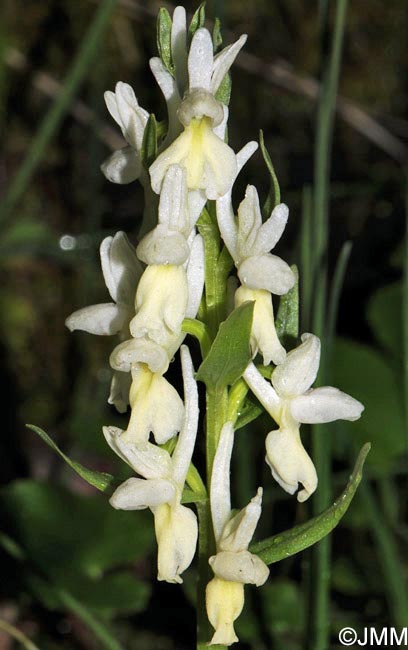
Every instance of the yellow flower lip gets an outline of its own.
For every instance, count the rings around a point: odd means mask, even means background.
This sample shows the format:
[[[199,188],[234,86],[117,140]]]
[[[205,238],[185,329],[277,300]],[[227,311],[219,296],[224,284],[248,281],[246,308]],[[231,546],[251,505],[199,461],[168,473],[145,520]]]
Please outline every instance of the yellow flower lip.
[[[222,104],[216,100],[212,93],[202,88],[196,88],[186,93],[177,112],[179,120],[184,126],[188,126],[194,118],[198,119],[206,117],[210,118],[212,128],[219,126],[223,120],[224,114]]]

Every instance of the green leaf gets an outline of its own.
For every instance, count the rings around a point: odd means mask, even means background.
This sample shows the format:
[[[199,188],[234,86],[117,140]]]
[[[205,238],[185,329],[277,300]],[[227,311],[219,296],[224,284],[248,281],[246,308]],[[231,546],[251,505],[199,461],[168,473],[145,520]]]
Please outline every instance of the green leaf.
[[[274,207],[278,205],[281,201],[281,196],[279,184],[270,156],[265,146],[264,141],[263,131],[260,130],[260,147],[266,165],[270,175],[270,189],[266,200],[263,209],[264,216],[269,217]]]
[[[296,279],[294,286],[287,294],[281,296],[275,324],[277,334],[285,348],[291,348],[296,344],[299,334],[299,275],[297,265],[292,265],[291,267]]]
[[[157,123],[154,114],[150,114],[148,121],[145,128],[143,136],[143,140],[141,150],[141,158],[143,165],[147,170],[154,161],[157,156]]]
[[[220,326],[219,330],[208,354],[200,366],[197,373],[197,379],[203,381],[210,388],[220,388],[234,383],[242,374],[251,359],[250,337],[253,315],[254,301],[245,303],[233,311],[229,316]]]
[[[54,583],[67,588],[81,600],[80,588],[76,589],[75,580],[81,576],[97,581],[102,580],[105,572],[141,559],[154,549],[153,521],[150,513],[146,511],[135,512],[117,511],[110,506],[107,500],[96,495],[92,496],[76,495],[59,486],[27,480],[12,483],[0,491],[1,506],[12,522],[12,536],[24,555]]]
[[[101,491],[106,493],[111,494],[116,486],[120,481],[108,473],[88,469],[78,462],[70,459],[56,444],[48,435],[45,431],[35,425],[27,424],[27,427],[39,435],[50,448],[54,451],[82,478],[91,485]]]
[[[167,70],[174,76],[174,65],[172,60],[171,43],[171,39],[172,19],[167,9],[163,7],[159,10],[157,21],[157,46],[160,57]]]
[[[188,32],[188,41],[190,45],[193,36],[198,29],[204,27],[205,21],[205,8],[206,2],[202,2],[197,9],[194,14],[189,27]]]
[[[264,412],[264,408],[251,396],[247,396],[243,407],[241,410],[234,426],[234,429],[237,430],[247,425],[253,421],[257,418]]]
[[[181,503],[183,504],[190,503],[205,502],[204,501],[208,500],[208,496],[205,494],[199,494],[188,488],[184,488],[182,495]]]
[[[369,323],[378,342],[397,360],[401,360],[401,353],[403,337],[402,324],[402,316],[403,294],[401,283],[394,283],[378,290],[371,298],[368,304],[367,316]]]
[[[370,458],[370,467],[379,475],[385,475],[406,451],[406,432],[404,422],[401,381],[398,375],[381,353],[369,346],[349,340],[337,338],[334,343],[332,360],[333,384],[362,402],[366,408],[361,418],[351,424],[340,421],[336,423],[335,428],[343,439],[347,436],[360,445],[369,438],[374,446]]]
[[[216,16],[214,23],[213,31],[212,36],[214,52],[215,53],[219,50],[222,45],[223,39],[222,40],[221,28],[221,24],[220,19]]]
[[[216,90],[215,98],[227,106],[229,105],[230,101],[232,85],[231,76],[229,72],[227,72],[224,77],[217,91]]]
[[[352,474],[348,484],[343,492],[334,504],[322,513],[306,522],[289,530],[250,546],[250,551],[257,554],[266,564],[274,563],[291,556],[313,545],[329,534],[337,525],[347,510],[355,494],[362,477],[362,472],[364,463],[371,446],[370,443],[366,443],[362,448],[359,454]]]

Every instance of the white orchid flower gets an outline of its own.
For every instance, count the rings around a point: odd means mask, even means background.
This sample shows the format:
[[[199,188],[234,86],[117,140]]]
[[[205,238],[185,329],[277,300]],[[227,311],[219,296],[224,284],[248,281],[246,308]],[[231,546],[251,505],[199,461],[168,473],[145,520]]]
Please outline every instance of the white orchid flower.
[[[333,387],[310,388],[316,379],[320,361],[320,339],[312,334],[306,333],[301,336],[302,344],[288,353],[284,362],[276,367],[272,375],[272,385],[264,379],[252,363],[248,366],[243,375],[246,382],[256,396],[278,425],[279,429],[271,431],[266,438],[266,460],[271,469],[274,478],[289,494],[295,494],[299,483],[303,485],[303,489],[296,494],[299,502],[305,501],[316,489],[318,480],[314,466],[303,446],[300,438],[299,429],[301,423],[326,423],[341,419],[353,421],[360,417],[364,407],[359,401]]]
[[[183,375],[185,412],[182,426],[176,446],[172,456],[166,451],[148,442],[140,446],[127,442],[122,431],[114,427],[104,427],[104,434],[110,447],[143,478],[130,478],[117,488],[109,501],[115,509],[134,510],[150,508],[154,515],[156,536],[158,544],[158,579],[173,583],[182,583],[181,573],[190,565],[195,553],[198,531],[197,520],[193,511],[181,504],[181,497],[194,448],[199,416],[197,387],[194,377],[194,370],[187,346],[181,346],[181,358]]]
[[[288,215],[288,207],[284,204],[280,204],[274,208],[268,220],[263,224],[257,191],[254,186],[248,185],[246,190],[245,197],[238,209],[238,225],[236,243],[236,257],[235,261],[238,267],[238,275],[243,285],[256,290],[263,289],[277,295],[282,295],[288,292],[293,286],[295,282],[295,277],[288,264],[279,257],[269,253],[279,240],[287,223]]]
[[[208,617],[215,630],[210,644],[230,645],[238,640],[234,630],[234,622],[241,612],[244,604],[244,584],[254,584],[260,587],[268,578],[269,570],[265,563],[257,556],[247,551],[261,513],[262,488],[259,488],[257,494],[246,507],[231,518],[230,487],[230,464],[234,438],[233,424],[227,421],[222,430],[214,461],[211,482],[210,502],[217,553],[208,560],[215,575],[206,588],[206,604]]]
[[[101,166],[101,170],[109,181],[121,184],[127,184],[140,177],[142,170],[142,162],[140,156],[145,128],[150,114],[139,105],[133,90],[129,84],[118,82],[115,88],[115,92],[109,91],[105,92],[104,97],[109,112],[121,129],[128,146],[113,153]]]
[[[99,335],[110,335],[119,334],[120,338],[127,338],[129,334],[129,324],[134,314],[134,301],[137,284],[142,273],[142,268],[137,258],[136,254],[125,233],[120,231],[113,237],[108,237],[103,240],[100,247],[100,254],[102,270],[105,282],[113,302],[89,306],[76,311],[66,319],[65,324],[71,331],[80,330]],[[126,412],[130,383],[130,379],[117,369],[112,379],[109,403],[114,404],[119,412]]]
[[[156,193],[160,193],[164,177],[170,164],[178,164],[187,169],[187,189],[200,191],[209,199],[216,199],[229,191],[237,172],[237,165],[235,153],[224,141],[225,129],[228,116],[228,108],[215,99],[215,95],[223,79],[246,40],[245,35],[214,57],[212,38],[208,30],[200,27],[193,36],[187,61],[189,87],[177,109],[177,116],[184,128],[183,132],[167,147],[163,150],[149,169],[152,188]],[[160,62],[155,59],[151,63],[151,67],[166,97],[173,123],[178,90],[176,81],[171,82],[167,73]]]
[[[239,306],[246,301],[255,301],[251,340],[251,348],[254,357],[259,350],[263,357],[264,366],[272,361],[277,365],[284,361],[286,353],[278,338],[275,327],[271,292],[281,296],[294,285],[295,277],[289,266],[280,258],[269,253],[281,237],[288,218],[288,210],[286,205],[280,204],[273,210],[269,219],[263,225],[257,192],[254,186],[248,186],[245,197],[238,209],[238,223],[235,219],[230,192],[216,201],[218,223],[223,240],[235,262],[242,285],[235,294],[235,305]],[[258,146],[251,141],[237,156],[239,171]]]

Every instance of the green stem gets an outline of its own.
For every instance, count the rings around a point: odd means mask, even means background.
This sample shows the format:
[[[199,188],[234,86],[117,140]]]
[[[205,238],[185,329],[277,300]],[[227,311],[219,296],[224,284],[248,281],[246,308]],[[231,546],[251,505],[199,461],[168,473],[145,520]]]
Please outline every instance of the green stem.
[[[330,54],[324,67],[318,106],[315,169],[313,242],[315,249],[314,281],[315,301],[313,308],[313,332],[324,340],[326,332],[328,219],[330,172],[330,162],[334,117],[347,5],[347,0],[338,0],[336,4],[335,22]],[[331,550],[329,537],[326,537],[312,549],[311,586],[309,598],[310,608],[308,640],[307,644],[310,650],[327,650],[329,641],[329,626],[330,560]],[[313,500],[313,511],[316,515],[327,507],[331,498],[331,443],[330,436],[320,428],[312,427],[313,457],[319,479],[319,487]],[[328,2],[322,2],[320,6],[323,26],[322,39],[327,35],[328,19]],[[323,356],[319,378],[321,384],[325,376],[326,361]]]
[[[184,318],[182,325],[182,331],[195,337],[199,341],[202,358],[205,359],[208,353],[211,346],[211,342],[209,334],[206,325],[202,322],[198,320],[189,318]]]
[[[90,27],[84,36],[79,50],[57,98],[45,116],[34,139],[31,144],[25,159],[11,184],[3,204],[0,214],[0,222],[3,226],[10,219],[12,211],[23,195],[35,171],[43,157],[47,146],[63,120],[77,91],[79,86],[86,76],[92,62],[100,47],[102,35],[108,24],[112,13],[116,6],[116,0],[101,0]]]

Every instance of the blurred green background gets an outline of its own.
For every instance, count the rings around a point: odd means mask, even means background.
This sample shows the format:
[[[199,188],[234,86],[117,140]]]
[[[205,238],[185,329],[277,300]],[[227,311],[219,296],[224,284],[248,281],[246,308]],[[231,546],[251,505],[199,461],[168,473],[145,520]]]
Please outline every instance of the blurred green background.
[[[155,54],[155,16],[162,3],[122,0],[99,3],[91,0],[3,0],[3,19],[0,26],[0,123],[3,131],[0,164],[2,203],[0,210],[0,290],[2,381],[0,576],[0,619],[18,627],[42,649],[191,649],[194,637],[194,568],[187,572],[183,588],[155,582],[155,543],[150,513],[117,513],[23,425],[28,421],[43,427],[68,454],[91,468],[119,473],[123,471],[102,439],[101,424],[125,425],[125,420],[106,404],[110,377],[108,358],[113,341],[65,330],[64,319],[75,309],[108,299],[99,266],[99,245],[103,237],[124,229],[135,244],[143,206],[142,191],[136,183],[127,186],[109,185],[98,168],[110,151],[121,147],[121,135],[106,111],[102,94],[119,80],[132,84],[141,105],[164,120],[166,107],[149,71],[148,59]],[[408,161],[407,8],[405,0],[349,2],[346,24],[332,155],[328,260],[330,279],[345,241],[353,242],[338,308],[337,339],[331,348],[328,381],[363,401],[367,409],[360,422],[328,425],[324,431],[333,441],[333,497],[339,494],[346,483],[357,447],[368,440],[374,443],[366,466],[365,480],[342,523],[333,533],[330,628],[333,648],[339,647],[337,632],[346,625],[357,628],[408,625],[407,567],[407,354],[403,344],[407,323],[404,295],[406,165]],[[236,151],[262,129],[281,185],[282,198],[290,207],[289,225],[277,252],[290,262],[301,264],[301,228],[313,175],[321,51],[318,3],[295,0],[208,1],[207,17],[221,17],[226,44],[245,31],[250,38],[233,69],[229,135]],[[262,590],[247,589],[247,609],[237,625],[242,650],[297,649],[307,644],[309,552],[272,566],[270,580]],[[262,417],[238,437],[234,458],[234,504],[243,507],[261,481],[266,490],[259,540],[309,518],[309,504],[298,504],[273,482],[263,459],[267,418]],[[265,197],[269,180],[260,153],[244,169],[234,194],[237,205],[247,182],[255,183]],[[7,650],[19,644],[0,630],[0,648]],[[185,2],[186,10],[195,11],[197,3]]]

